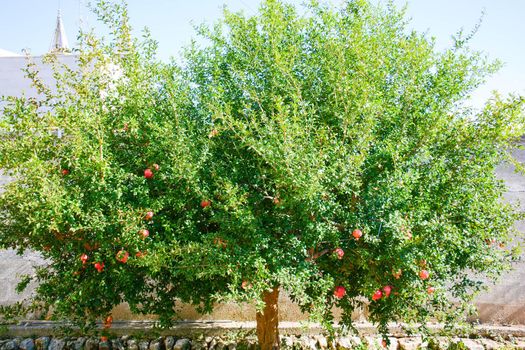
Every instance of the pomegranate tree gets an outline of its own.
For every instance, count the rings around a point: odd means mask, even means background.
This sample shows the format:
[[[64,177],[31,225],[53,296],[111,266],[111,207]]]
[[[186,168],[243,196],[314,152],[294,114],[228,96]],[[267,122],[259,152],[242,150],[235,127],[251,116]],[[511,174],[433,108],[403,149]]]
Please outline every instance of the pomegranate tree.
[[[278,295],[284,292],[316,321],[333,331],[333,306],[342,310],[340,324],[351,328],[353,311],[366,305],[371,320],[385,333],[388,321],[424,322],[430,317],[450,321],[452,303],[469,302],[487,278],[495,278],[508,267],[513,255],[509,244],[517,214],[514,208],[501,199],[506,187],[495,177],[494,167],[511,157],[509,151],[524,132],[523,97],[492,97],[479,112],[467,106],[465,98],[499,66],[468,47],[468,38],[457,37],[448,50],[438,51],[425,35],[409,31],[403,13],[390,6],[383,9],[365,0],[348,0],[338,8],[312,2],[308,9],[297,9],[278,0],[266,0],[254,16],[226,12],[220,26],[198,29],[206,44],[189,46],[179,63],[160,63],[155,57],[156,43],[148,36],[142,41],[133,38],[124,7],[101,1],[95,10],[114,36],[108,43],[88,33],[81,34],[77,70],[66,70],[51,56],[46,59],[57,68],[57,89],[44,87],[32,65],[27,69],[40,93],[39,99],[8,98],[0,115],[0,167],[14,177],[0,195],[0,245],[7,248],[38,250],[50,263],[32,277],[40,283],[27,310],[52,308],[54,319],[70,318],[82,323],[108,319],[114,306],[126,301],[134,313],[158,314],[161,325],[169,326],[176,316],[175,302],[193,303],[201,312],[210,312],[218,301],[252,302],[256,307],[257,332],[262,350],[278,347]],[[49,130],[58,127],[64,130],[60,139]],[[460,303],[455,309],[458,316],[465,315]]]

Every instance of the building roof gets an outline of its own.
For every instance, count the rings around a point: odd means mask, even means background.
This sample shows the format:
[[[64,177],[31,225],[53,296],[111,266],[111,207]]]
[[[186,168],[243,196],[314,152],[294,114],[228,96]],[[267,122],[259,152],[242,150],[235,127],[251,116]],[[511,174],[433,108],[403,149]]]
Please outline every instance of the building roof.
[[[22,56],[22,55],[6,50],[0,48],[0,57],[18,57]]]

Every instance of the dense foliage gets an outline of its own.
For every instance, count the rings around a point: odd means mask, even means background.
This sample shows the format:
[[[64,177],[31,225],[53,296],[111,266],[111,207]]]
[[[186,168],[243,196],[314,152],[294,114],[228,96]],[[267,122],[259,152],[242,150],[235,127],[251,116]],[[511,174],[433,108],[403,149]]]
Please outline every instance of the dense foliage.
[[[198,27],[205,44],[189,46],[181,63],[160,63],[155,57],[156,43],[147,36],[141,41],[132,38],[125,7],[100,1],[96,11],[111,30],[111,41],[100,40],[92,33],[82,33],[77,67],[65,67],[56,56],[47,57],[55,67],[56,86],[44,86],[34,65],[27,69],[40,93],[40,99],[8,98],[0,120],[0,164],[14,179],[0,196],[0,244],[5,248],[38,250],[49,262],[32,277],[39,283],[31,308],[53,309],[53,317],[89,322],[109,314],[115,305],[126,301],[134,312],[157,314],[165,326],[176,316],[173,306],[177,300],[197,305],[201,311],[211,311],[215,302],[246,301],[261,305],[263,291],[279,286],[304,310],[330,327],[333,305],[343,309],[342,323],[351,327],[351,312],[366,305],[370,318],[383,328],[390,320],[425,321],[434,316],[441,320],[457,315],[450,306],[460,300],[468,302],[477,290],[508,267],[513,253],[505,247],[514,234],[515,209],[501,199],[506,187],[493,173],[497,165],[508,159],[513,143],[525,132],[522,97],[492,98],[480,112],[467,107],[468,95],[499,67],[468,47],[468,37],[458,36],[450,49],[438,51],[428,36],[409,31],[403,13],[391,5],[380,8],[364,0],[349,0],[339,9],[314,2],[300,10],[276,0],[267,0],[255,16],[226,12],[222,21],[212,28]]]

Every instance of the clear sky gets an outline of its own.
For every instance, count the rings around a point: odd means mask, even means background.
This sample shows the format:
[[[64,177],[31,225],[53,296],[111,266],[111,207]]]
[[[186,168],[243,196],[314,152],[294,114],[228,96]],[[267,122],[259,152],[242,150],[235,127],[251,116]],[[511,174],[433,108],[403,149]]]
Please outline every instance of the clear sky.
[[[411,26],[419,31],[426,31],[437,39],[438,48],[443,48],[451,43],[451,35],[455,33],[462,27],[467,31],[474,27],[484,10],[485,14],[481,28],[472,42],[473,47],[484,51],[494,58],[498,58],[505,62],[505,67],[474,95],[473,105],[478,106],[490,95],[490,91],[497,90],[503,93],[516,92],[525,95],[525,0],[395,0],[400,6],[408,2],[408,14],[412,19]],[[86,7],[88,0],[2,0],[0,12],[0,48],[18,53],[24,48],[29,48],[33,54],[38,55],[48,51],[54,30],[57,10],[60,6],[70,44],[74,44],[80,23],[87,27],[98,26],[93,16]],[[221,14],[221,8],[224,3],[232,10],[242,10],[249,14],[256,12],[261,0],[128,0],[132,27],[139,29],[145,26],[149,27],[154,37],[159,43],[159,58],[164,59],[177,55],[181,47],[188,43],[194,34],[192,23],[213,23]],[[303,0],[287,0],[299,4]],[[335,3],[342,0],[330,0]]]

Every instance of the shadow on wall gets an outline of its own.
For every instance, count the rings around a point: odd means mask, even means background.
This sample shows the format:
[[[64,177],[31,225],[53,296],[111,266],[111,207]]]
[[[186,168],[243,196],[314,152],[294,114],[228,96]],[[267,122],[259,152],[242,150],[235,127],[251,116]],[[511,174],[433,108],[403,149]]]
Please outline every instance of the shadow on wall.
[[[222,320],[245,321],[254,321],[256,312],[254,306],[246,304],[225,303],[216,305],[213,313],[205,315],[199,314],[191,305],[183,304],[178,304],[177,309],[181,320]],[[301,312],[300,308],[289,299],[285,293],[280,293],[279,300],[279,321],[291,321],[295,322],[308,320],[308,315]],[[132,314],[126,304],[121,304],[112,311],[112,315],[115,320],[132,320],[137,319],[137,316]],[[366,321],[367,310],[360,310],[353,313],[352,318],[357,321]],[[333,312],[336,320],[340,320],[340,309],[334,308]],[[155,316],[141,316],[140,320],[148,320],[155,319]]]
[[[516,304],[505,304],[507,305],[496,304],[478,303],[477,306],[479,315],[474,319],[484,323],[509,324],[525,324],[525,304],[518,305]]]

